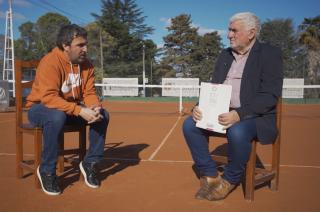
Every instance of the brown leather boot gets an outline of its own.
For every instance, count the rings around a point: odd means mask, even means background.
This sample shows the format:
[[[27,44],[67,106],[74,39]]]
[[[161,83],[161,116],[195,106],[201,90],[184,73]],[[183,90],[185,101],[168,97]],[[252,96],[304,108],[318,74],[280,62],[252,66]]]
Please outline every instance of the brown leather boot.
[[[236,186],[231,184],[226,180],[222,178],[221,177],[220,181],[217,186],[216,186],[212,189],[210,193],[207,197],[208,197],[207,199],[211,201],[220,200],[225,199],[228,195]]]
[[[210,178],[210,183],[207,178],[208,177],[201,177],[200,180],[200,189],[196,192],[195,197],[197,199],[208,199],[208,196],[210,196],[213,189],[220,184],[221,178],[219,174],[216,178]]]

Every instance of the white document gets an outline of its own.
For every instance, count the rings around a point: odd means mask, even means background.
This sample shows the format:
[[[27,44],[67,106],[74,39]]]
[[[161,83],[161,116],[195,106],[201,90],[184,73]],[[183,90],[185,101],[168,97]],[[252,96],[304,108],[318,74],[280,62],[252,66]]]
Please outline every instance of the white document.
[[[201,85],[199,104],[198,106],[202,113],[202,119],[196,123],[197,127],[216,132],[225,134],[227,130],[223,130],[223,125],[219,124],[218,117],[220,114],[229,112],[229,107],[231,98],[232,86],[230,85],[218,84],[206,83],[202,82]]]

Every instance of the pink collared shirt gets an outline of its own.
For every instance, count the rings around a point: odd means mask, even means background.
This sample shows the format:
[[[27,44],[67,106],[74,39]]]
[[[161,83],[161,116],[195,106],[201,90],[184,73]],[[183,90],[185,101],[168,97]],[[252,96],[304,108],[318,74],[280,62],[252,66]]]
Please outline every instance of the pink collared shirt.
[[[244,54],[236,54],[238,53],[232,51],[232,53],[234,57],[234,59],[229,70],[226,78],[223,84],[227,84],[232,86],[232,90],[230,106],[232,108],[237,108],[241,106],[240,101],[240,89],[243,72],[247,59],[251,49],[250,49]]]

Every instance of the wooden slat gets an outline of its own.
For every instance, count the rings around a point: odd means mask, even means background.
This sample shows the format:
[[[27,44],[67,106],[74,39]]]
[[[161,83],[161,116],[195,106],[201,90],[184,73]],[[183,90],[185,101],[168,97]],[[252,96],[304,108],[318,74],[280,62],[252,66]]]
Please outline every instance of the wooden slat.
[[[24,89],[28,88],[32,88],[33,81],[30,81],[26,82],[22,82],[21,84],[21,88]]]
[[[20,162],[19,166],[23,168],[24,169],[28,170],[30,172],[34,172],[35,170],[34,166],[26,163],[24,162]]]
[[[229,163],[228,162],[228,158],[226,156],[212,155],[211,154],[212,159],[218,163],[225,164]]]

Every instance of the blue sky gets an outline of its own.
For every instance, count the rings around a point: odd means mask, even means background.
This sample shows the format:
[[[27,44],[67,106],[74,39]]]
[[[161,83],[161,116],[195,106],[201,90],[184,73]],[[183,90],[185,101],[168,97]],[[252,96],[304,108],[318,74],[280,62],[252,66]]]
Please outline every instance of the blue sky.
[[[248,11],[252,12],[259,16],[262,22],[268,19],[283,18],[289,18],[293,19],[294,25],[297,26],[302,22],[305,17],[314,17],[320,14],[320,0],[135,0],[138,5],[144,12],[147,17],[145,22],[149,25],[153,26],[155,30],[153,35],[149,36],[159,47],[164,43],[162,37],[167,34],[166,26],[170,23],[170,19],[182,13],[191,14],[193,25],[199,27],[199,33],[212,32],[210,31],[217,30],[223,38],[223,43],[228,47],[228,42],[226,38],[226,30],[228,26],[228,20],[234,13]],[[101,6],[101,0],[14,0],[13,6],[14,18],[13,22],[14,28],[14,38],[19,37],[18,26],[27,21],[35,22],[42,15],[48,12],[58,12],[68,17],[71,22],[78,24],[83,25],[94,20],[90,13],[95,13],[100,14]],[[5,12],[8,8],[8,0],[0,0],[0,34],[5,34]],[[57,11],[54,7],[61,9],[64,13]],[[48,6],[48,3],[54,6]]]

